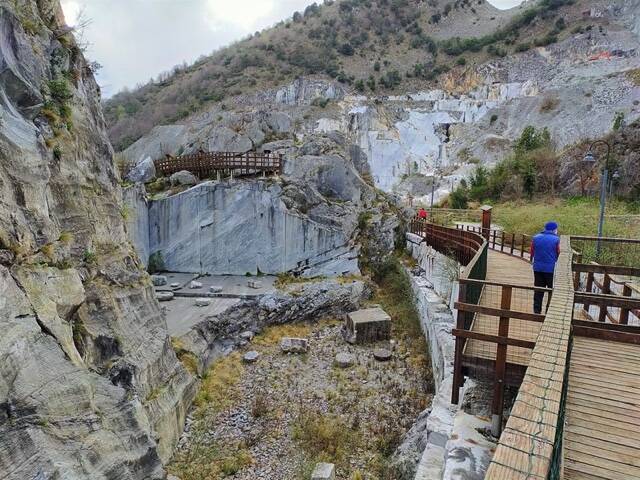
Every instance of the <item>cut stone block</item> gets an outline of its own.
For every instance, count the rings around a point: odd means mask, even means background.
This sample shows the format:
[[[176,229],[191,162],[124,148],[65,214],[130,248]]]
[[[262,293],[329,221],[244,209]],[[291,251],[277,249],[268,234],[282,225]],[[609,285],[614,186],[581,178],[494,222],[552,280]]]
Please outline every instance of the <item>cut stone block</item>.
[[[173,300],[174,296],[174,292],[157,292],[156,295],[157,300],[161,302],[169,301]]]
[[[345,340],[350,343],[355,344],[363,344],[381,341],[386,341],[390,339],[391,331],[391,320],[389,315],[379,307],[371,308],[360,310],[348,314],[343,331]]]
[[[308,340],[300,338],[292,338],[286,337],[282,339],[280,345],[282,352],[287,353],[306,353],[308,350]]]
[[[181,284],[177,282],[173,282],[175,283],[171,283],[170,286],[173,289],[179,289],[181,288]]]
[[[261,281],[253,280],[249,280],[247,284],[249,288],[258,289],[262,288],[262,283]]]
[[[327,463],[318,463],[315,467],[313,472],[311,476],[311,480],[335,480],[335,465]]]
[[[221,286],[210,286],[209,289],[210,293],[219,293],[223,291],[223,287]]]
[[[167,284],[167,277],[162,275],[151,275],[151,279],[154,286],[163,286]]]
[[[201,282],[193,281],[191,281],[189,285],[189,288],[192,289],[199,289],[203,286]]]

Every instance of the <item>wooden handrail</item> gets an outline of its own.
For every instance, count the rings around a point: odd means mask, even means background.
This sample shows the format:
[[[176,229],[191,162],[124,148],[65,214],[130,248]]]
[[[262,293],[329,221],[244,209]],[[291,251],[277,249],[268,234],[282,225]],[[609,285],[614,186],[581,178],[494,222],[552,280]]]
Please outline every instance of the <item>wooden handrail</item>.
[[[511,319],[517,319],[535,322],[543,322],[545,317],[544,315],[512,310],[508,310],[485,306],[465,303],[455,302],[454,308],[458,310],[482,314],[499,317],[507,317]]]

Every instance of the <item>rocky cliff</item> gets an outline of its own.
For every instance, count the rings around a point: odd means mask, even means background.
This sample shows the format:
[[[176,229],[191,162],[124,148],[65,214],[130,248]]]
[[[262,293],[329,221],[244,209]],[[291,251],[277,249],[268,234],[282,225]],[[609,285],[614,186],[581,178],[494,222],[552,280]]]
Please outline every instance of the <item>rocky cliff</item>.
[[[100,106],[100,94],[90,67],[65,24],[57,1],[48,0],[16,2],[0,1],[0,293],[0,477],[8,479],[81,478],[103,479],[164,478],[161,460],[168,458],[181,431],[186,407],[194,393],[194,379],[176,359],[167,335],[165,323],[146,275],[142,270],[125,234],[120,188]]]

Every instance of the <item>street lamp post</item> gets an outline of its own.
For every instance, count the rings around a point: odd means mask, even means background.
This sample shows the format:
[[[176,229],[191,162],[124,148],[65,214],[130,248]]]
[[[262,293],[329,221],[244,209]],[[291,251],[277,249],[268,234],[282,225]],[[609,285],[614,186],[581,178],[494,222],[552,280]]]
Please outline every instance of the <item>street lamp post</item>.
[[[596,247],[596,257],[599,258],[601,251],[601,239],[603,235],[604,218],[605,212],[607,193],[607,189],[609,178],[611,145],[606,140],[598,140],[591,144],[584,158],[584,162],[590,164],[596,164],[598,161],[593,152],[594,147],[598,145],[605,145],[607,148],[606,158],[604,164],[601,178],[600,195],[600,210],[598,228],[598,239]]]

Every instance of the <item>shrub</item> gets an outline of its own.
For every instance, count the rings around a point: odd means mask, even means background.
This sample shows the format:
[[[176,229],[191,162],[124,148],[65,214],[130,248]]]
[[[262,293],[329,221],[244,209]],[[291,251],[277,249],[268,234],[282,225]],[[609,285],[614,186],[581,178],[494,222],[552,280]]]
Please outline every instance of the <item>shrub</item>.
[[[460,66],[462,66],[466,65],[467,62],[465,58],[461,56],[462,57],[458,57],[457,61],[456,59],[456,64]]]
[[[338,52],[346,56],[351,56],[355,54],[353,46],[349,43],[344,43],[338,48]]]
[[[545,98],[545,99],[540,107],[540,112],[545,113],[552,111],[556,109],[560,102],[557,98],[547,97],[549,98]]]
[[[469,200],[466,188],[459,186],[450,194],[449,199],[449,204],[450,208],[457,209],[464,209],[468,208],[468,200]]]
[[[614,116],[614,122],[613,120],[612,130],[614,131],[618,131],[624,124],[624,119],[625,117],[623,112],[616,112]]]
[[[388,72],[380,78],[379,83],[386,88],[393,88],[401,84],[402,78],[400,74],[397,70],[393,70]]]
[[[61,77],[56,79],[49,81],[48,85],[49,87],[50,93],[53,99],[59,102],[64,102],[72,98],[72,92],[71,87],[68,81],[65,78]]]

